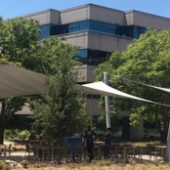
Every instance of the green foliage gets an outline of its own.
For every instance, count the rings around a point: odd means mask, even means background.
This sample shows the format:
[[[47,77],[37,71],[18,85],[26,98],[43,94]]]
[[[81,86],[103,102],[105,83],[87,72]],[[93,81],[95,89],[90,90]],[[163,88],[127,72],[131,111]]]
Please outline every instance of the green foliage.
[[[118,89],[128,93],[155,101],[162,103],[170,104],[170,96],[167,94],[132,82],[127,80],[128,79],[137,81],[153,85],[164,87],[169,87],[170,83],[170,47],[170,31],[159,31],[149,30],[130,45],[126,51],[113,53],[109,61],[101,65],[98,70],[99,76],[99,80],[101,77],[101,73],[107,70],[110,74],[111,85]],[[152,117],[149,115],[159,115],[159,121],[163,121],[164,126],[164,130],[167,130],[167,123],[169,119],[168,113],[170,109],[156,105],[148,104],[141,102],[137,102],[129,100],[123,99],[116,99],[113,105],[117,112],[120,110],[127,110],[131,112],[130,120],[132,125],[136,125],[142,120],[149,119]],[[161,130],[159,126],[159,130]]]
[[[1,51],[0,56],[0,61],[7,62],[11,62],[18,63],[24,67],[32,70],[46,74],[48,76],[47,81],[47,92],[43,94],[40,98],[36,96],[32,104],[35,115],[35,119],[34,126],[38,134],[40,134],[39,131],[44,134],[44,139],[48,142],[56,142],[56,140],[66,135],[71,135],[79,130],[86,122],[86,120],[83,109],[79,106],[82,101],[77,95],[75,87],[76,74],[72,70],[74,66],[79,63],[73,59],[76,52],[77,48],[74,47],[68,44],[63,40],[55,37],[51,37],[47,39],[43,40],[39,40],[39,31],[38,26],[36,22],[32,20],[28,20],[21,18],[17,18],[10,20],[4,21],[0,21],[0,47]],[[6,126],[14,112],[20,109],[27,99],[23,97],[16,97],[2,100],[3,109],[1,110],[0,123],[0,130],[4,130]],[[0,133],[0,142],[2,142],[2,134],[4,133]],[[21,134],[22,138],[27,134]]]
[[[4,21],[0,20],[0,61],[4,63],[9,63],[13,62],[13,63],[22,65],[28,56],[31,56],[35,54],[37,50],[36,46],[39,35],[39,33],[38,24],[34,21],[21,18],[16,18],[10,20]],[[26,97],[10,97],[12,98],[2,99],[0,100],[2,104],[2,108],[0,114],[0,143],[3,143],[3,133],[11,118],[16,111],[20,110],[23,105],[26,101]]]
[[[80,132],[83,126],[85,125],[86,121],[84,112],[81,112],[81,108],[80,104],[81,100],[78,96],[78,94],[75,88],[76,74],[72,70],[76,63],[73,59],[75,52],[75,48],[65,43],[65,41],[55,38],[50,38],[42,42],[43,54],[43,62],[41,66],[43,66],[43,72],[45,72],[49,75],[47,81],[47,91],[42,95],[40,99],[34,101],[32,105],[33,109],[35,121],[32,127],[38,132],[36,133],[41,134],[45,142],[50,143],[63,143],[63,137],[72,135],[75,133]]]
[[[27,130],[20,130],[16,129],[12,130],[7,130],[6,128],[5,132],[4,136],[5,134],[5,139],[8,140],[27,140],[30,136],[30,132]]]
[[[19,140],[25,140],[29,139],[30,136],[30,132],[26,130],[19,132],[18,137]]]
[[[23,59],[24,61],[24,58],[30,55],[35,48],[35,46],[37,42],[39,34],[38,24],[34,21],[32,20],[28,20],[21,18],[14,18],[16,19],[6,20],[8,21],[3,21],[0,27],[0,46],[2,49],[2,58],[3,56],[6,58],[10,61],[14,61],[15,62],[17,61],[22,62]]]
[[[0,160],[0,170],[3,170],[3,167],[5,163],[3,162],[5,161]]]
[[[26,68],[49,75],[53,75],[57,74],[61,71],[64,71],[63,68],[66,71],[78,64],[78,62],[77,61],[73,59],[77,50],[77,48],[73,46],[66,43],[66,41],[60,38],[54,37],[49,37],[49,38],[39,41],[37,45],[37,50],[35,54],[34,52],[34,55],[29,56],[24,60],[23,64]]]

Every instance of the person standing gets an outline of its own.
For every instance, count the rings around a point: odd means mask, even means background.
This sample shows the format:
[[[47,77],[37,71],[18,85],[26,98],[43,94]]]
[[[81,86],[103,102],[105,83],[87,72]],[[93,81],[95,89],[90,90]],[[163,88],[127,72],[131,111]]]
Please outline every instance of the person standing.
[[[85,139],[87,150],[88,155],[89,159],[89,161],[92,161],[94,158],[94,143],[95,133],[91,128],[91,126],[88,126],[88,128],[86,132],[85,133]]]
[[[105,135],[105,139],[104,143],[105,141],[104,150],[104,158],[107,159],[110,157],[110,152],[112,141],[112,135],[111,130],[112,129],[108,128]]]

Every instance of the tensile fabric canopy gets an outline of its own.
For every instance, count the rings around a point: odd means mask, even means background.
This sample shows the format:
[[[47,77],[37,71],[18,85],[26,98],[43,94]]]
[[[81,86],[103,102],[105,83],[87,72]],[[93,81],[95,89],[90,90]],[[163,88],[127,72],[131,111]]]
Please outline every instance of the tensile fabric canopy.
[[[33,95],[42,93],[46,88],[46,76],[42,74],[38,73],[25,69],[21,67],[18,67],[14,65],[8,64],[4,64],[0,63],[0,98],[4,98],[9,97],[18,96]]]
[[[107,96],[114,96],[118,97],[131,99],[141,101],[150,103],[157,104],[165,106],[170,107],[170,105],[163,104],[149,100],[134,96],[120,91],[114,88],[113,88],[101,81],[98,82],[90,83],[82,85],[81,90],[82,91],[87,92],[85,93],[95,94]]]

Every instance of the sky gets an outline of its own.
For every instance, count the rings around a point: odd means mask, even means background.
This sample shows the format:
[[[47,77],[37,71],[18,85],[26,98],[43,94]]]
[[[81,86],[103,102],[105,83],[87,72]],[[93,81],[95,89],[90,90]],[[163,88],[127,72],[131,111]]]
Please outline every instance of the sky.
[[[7,19],[16,17],[17,16],[21,16],[51,8],[61,10],[73,7],[80,5],[91,3],[100,5],[108,7],[125,11],[128,11],[133,9],[157,15],[165,17],[170,18],[170,0],[90,0],[41,0],[1,0],[0,5],[0,16],[4,18],[2,19]]]

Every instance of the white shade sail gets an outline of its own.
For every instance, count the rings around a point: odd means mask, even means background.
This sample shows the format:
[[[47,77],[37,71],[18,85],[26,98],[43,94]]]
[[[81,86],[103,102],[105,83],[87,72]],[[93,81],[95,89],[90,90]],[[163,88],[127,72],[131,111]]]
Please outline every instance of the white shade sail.
[[[9,64],[0,64],[0,98],[10,97],[17,96],[33,95],[42,93],[45,89],[46,88],[45,83],[46,85],[46,76],[42,74],[31,71],[26,69]]]
[[[163,105],[169,107],[170,107],[169,105],[159,103],[149,100],[134,96],[120,91],[109,86],[103,82],[99,81],[99,82],[90,83],[82,85],[82,90],[86,91],[88,93],[102,95],[107,96],[105,95],[110,96],[114,96],[118,97],[127,98],[140,101],[156,104]]]

